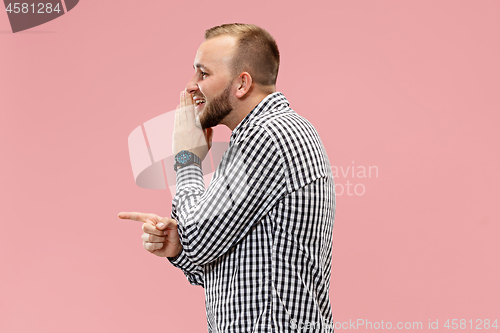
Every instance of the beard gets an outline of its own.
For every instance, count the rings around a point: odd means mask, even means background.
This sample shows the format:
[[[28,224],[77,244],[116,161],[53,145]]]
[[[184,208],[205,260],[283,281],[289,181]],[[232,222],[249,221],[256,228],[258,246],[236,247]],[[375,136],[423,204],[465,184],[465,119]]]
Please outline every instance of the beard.
[[[215,97],[210,101],[206,100],[206,103],[201,115],[198,119],[202,129],[206,129],[212,127],[217,126],[233,109],[229,99],[230,98],[231,82],[224,90],[222,93]]]

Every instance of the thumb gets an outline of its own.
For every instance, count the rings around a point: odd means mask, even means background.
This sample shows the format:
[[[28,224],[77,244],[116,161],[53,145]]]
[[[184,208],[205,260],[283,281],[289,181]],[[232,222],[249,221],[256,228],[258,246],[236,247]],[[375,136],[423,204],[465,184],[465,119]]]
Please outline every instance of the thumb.
[[[163,217],[160,221],[160,222],[156,224],[156,228],[160,230],[173,229],[174,229],[177,227],[177,223],[174,219],[166,217]]]

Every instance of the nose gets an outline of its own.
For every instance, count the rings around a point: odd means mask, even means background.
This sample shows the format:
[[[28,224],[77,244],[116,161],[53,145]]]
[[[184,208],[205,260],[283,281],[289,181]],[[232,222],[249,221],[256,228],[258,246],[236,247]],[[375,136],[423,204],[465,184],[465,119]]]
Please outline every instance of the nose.
[[[192,94],[193,94],[198,90],[198,86],[195,80],[196,76],[193,76],[193,77],[188,83],[185,90],[189,93]]]

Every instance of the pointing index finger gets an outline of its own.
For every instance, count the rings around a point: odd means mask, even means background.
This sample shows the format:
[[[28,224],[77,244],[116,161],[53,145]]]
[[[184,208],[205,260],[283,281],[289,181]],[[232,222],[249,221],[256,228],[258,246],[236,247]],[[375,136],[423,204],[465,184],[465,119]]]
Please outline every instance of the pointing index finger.
[[[152,214],[148,214],[136,212],[120,212],[117,216],[121,219],[128,219],[137,221],[142,222],[147,222],[148,218],[149,215],[151,215],[151,220],[155,220],[154,215]]]

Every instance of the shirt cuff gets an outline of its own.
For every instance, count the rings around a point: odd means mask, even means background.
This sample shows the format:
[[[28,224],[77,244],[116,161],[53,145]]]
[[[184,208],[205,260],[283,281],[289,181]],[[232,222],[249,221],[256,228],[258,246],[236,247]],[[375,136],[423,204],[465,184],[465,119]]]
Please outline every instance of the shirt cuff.
[[[190,187],[198,188],[204,191],[205,189],[205,185],[203,176],[203,172],[201,167],[195,164],[190,165],[181,167],[177,170],[176,177],[176,192],[185,188]]]
[[[181,270],[189,272],[193,272],[196,271],[197,266],[193,264],[188,258],[185,254],[184,250],[182,249],[180,253],[175,257],[167,257],[167,258],[172,264],[174,266],[181,269]]]

